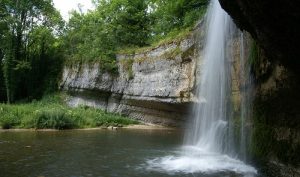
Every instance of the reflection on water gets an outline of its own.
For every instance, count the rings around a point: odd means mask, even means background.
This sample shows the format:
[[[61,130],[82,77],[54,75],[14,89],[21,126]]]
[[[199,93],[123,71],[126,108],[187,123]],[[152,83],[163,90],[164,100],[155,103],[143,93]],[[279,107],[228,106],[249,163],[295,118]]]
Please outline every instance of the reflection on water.
[[[105,177],[158,177],[176,176],[180,177],[199,176],[237,176],[234,174],[212,174],[208,175],[193,173],[167,173],[149,168],[147,161],[169,155],[171,151],[175,154],[179,152],[182,140],[181,132],[177,131],[163,130],[127,130],[113,131],[100,130],[96,131],[66,131],[44,132],[0,132],[0,177],[12,177],[25,176],[36,177],[40,176],[51,177],[59,176],[68,177],[94,176]]]

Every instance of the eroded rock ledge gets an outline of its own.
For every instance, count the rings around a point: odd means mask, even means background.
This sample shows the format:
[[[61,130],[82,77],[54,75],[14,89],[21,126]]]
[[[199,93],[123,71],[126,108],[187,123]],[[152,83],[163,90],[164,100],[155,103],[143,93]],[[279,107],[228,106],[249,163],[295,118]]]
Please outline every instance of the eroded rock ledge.
[[[179,42],[172,42],[147,51],[134,54],[121,54],[117,56],[118,70],[119,75],[116,75],[101,71],[98,63],[90,64],[80,64],[64,67],[61,88],[70,93],[71,97],[68,101],[69,106],[87,105],[103,109],[110,112],[119,113],[147,122],[171,126],[176,126],[181,125],[182,121],[187,117],[188,111],[188,106],[194,97],[192,93],[196,80],[195,74],[198,54],[195,48],[196,42],[192,35]]]

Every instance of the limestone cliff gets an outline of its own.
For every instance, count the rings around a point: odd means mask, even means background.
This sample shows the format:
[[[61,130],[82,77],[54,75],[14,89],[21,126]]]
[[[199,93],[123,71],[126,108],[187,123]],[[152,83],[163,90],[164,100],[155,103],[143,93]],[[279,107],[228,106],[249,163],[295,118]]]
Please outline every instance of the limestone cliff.
[[[101,70],[98,63],[90,64],[80,64],[64,67],[61,87],[72,95],[68,103],[70,106],[86,105],[101,108],[110,112],[120,113],[142,121],[159,124],[173,126],[178,126],[187,117],[189,104],[193,98],[192,90],[196,81],[195,75],[198,55],[196,48],[196,42],[192,34],[186,38],[180,41],[171,42],[157,47],[133,54],[121,54],[117,55],[118,74],[116,75],[105,72]]]

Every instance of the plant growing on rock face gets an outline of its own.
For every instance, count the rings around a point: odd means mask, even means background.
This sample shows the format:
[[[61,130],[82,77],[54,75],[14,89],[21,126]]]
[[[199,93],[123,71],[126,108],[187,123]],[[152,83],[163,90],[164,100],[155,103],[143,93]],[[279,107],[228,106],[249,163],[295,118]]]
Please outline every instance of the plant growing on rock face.
[[[182,52],[180,48],[181,47],[177,47],[175,48],[165,52],[162,56],[163,58],[171,60],[174,60],[176,57],[177,56],[181,54],[182,54]]]
[[[254,129],[252,145],[252,151],[255,156],[260,159],[273,159],[274,157],[282,163],[291,164],[295,166],[299,165],[300,161],[299,153],[300,151],[300,142],[297,133],[300,127],[299,111],[299,82],[294,83],[293,77],[287,77],[288,79],[277,81],[280,83],[275,90],[270,90],[264,93],[260,93],[256,96],[254,105],[254,114],[253,118],[254,122]]]
[[[133,64],[135,60],[132,58],[127,58],[129,59],[124,59],[120,61],[121,64],[124,70],[127,71],[127,76],[129,80],[133,79],[134,78],[133,69],[132,71]]]

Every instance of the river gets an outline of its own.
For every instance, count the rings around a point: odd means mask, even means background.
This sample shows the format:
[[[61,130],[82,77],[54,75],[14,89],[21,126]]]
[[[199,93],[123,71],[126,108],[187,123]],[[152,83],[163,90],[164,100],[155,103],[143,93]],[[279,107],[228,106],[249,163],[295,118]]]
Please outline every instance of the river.
[[[43,177],[84,177],[88,176],[111,177],[161,177],[176,176],[180,177],[205,176],[213,177],[222,176],[239,176],[236,174],[204,174],[175,172],[167,173],[164,171],[157,170],[151,166],[151,160],[181,152],[183,134],[177,130],[119,130],[115,131],[103,130],[74,130],[70,131],[22,131],[16,132],[12,131],[6,132],[0,132],[0,177]]]

